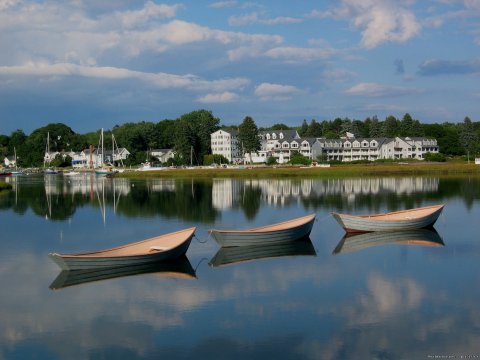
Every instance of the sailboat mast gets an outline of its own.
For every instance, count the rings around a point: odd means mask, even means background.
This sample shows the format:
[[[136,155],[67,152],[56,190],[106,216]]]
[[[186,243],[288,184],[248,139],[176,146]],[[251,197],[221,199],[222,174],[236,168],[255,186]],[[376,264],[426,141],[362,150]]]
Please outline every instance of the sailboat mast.
[[[103,167],[104,161],[104,145],[103,132],[103,128],[101,128],[101,147],[102,151],[101,160],[101,164]]]

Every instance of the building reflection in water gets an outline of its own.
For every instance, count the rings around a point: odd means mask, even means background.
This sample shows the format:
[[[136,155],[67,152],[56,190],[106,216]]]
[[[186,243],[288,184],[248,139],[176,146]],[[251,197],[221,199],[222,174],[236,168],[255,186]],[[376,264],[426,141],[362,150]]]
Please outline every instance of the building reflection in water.
[[[212,190],[213,206],[217,209],[225,209],[232,208],[239,200],[245,188],[257,188],[261,190],[262,201],[270,205],[282,206],[297,201],[301,198],[316,197],[327,195],[337,195],[344,196],[348,202],[353,202],[360,195],[373,195],[393,193],[410,195],[416,193],[438,192],[439,178],[431,178],[403,177],[405,178],[373,178],[351,179],[329,179],[325,180],[305,179],[283,179],[279,180],[273,179],[260,180],[256,179],[252,180],[218,179],[213,179]]]

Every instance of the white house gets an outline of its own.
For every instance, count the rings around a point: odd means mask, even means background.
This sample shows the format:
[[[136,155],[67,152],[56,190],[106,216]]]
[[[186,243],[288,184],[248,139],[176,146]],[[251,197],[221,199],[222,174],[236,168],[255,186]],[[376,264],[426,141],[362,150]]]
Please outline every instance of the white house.
[[[238,163],[243,160],[242,153],[241,145],[238,140],[238,130],[231,129],[227,130],[221,129],[211,134],[211,144],[212,154],[216,154],[224,156],[229,162],[234,163]]]
[[[420,138],[421,137],[412,138],[407,137],[385,138],[356,138],[351,136],[340,139],[330,139],[320,138],[319,141],[322,149],[322,153],[327,155],[327,160],[336,160],[345,162],[363,160],[373,161],[379,159],[414,159],[423,160],[426,152],[439,153],[439,148],[436,139]]]
[[[152,156],[155,157],[162,163],[166,163],[168,160],[169,159],[174,158],[175,153],[174,153],[173,149],[154,149],[156,150],[152,150],[148,153]]]
[[[373,161],[380,159],[414,159],[423,160],[426,152],[438,153],[439,149],[436,139],[417,137],[375,138],[357,138],[351,133],[347,132],[345,137],[338,139],[314,138],[301,138],[296,130],[276,130],[264,131],[259,134],[261,145],[260,150],[254,153],[246,153],[243,160],[238,151],[237,131],[233,131],[234,136],[225,130],[220,130],[211,134],[212,154],[223,154],[227,159],[235,159],[232,155],[232,148],[236,149],[238,154],[235,162],[245,161],[255,163],[265,163],[269,157],[274,157],[279,164],[286,163],[291,159],[292,152],[296,151],[312,160],[316,160],[323,153],[328,161],[335,160],[344,162],[364,160]]]
[[[16,166],[16,161],[14,157],[9,158],[7,157],[4,158],[4,163],[5,167],[10,168],[12,168]]]

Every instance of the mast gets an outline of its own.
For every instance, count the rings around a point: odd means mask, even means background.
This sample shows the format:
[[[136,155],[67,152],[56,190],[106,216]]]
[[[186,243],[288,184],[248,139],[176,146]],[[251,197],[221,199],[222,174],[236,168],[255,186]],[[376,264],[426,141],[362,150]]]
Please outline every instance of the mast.
[[[50,153],[49,146],[49,132],[47,132],[47,140],[46,149],[46,153],[44,157],[44,169],[46,165],[46,163],[47,156],[49,156],[49,151]]]
[[[190,165],[192,168],[193,164],[193,146],[191,146],[190,157]]]
[[[101,159],[101,166],[105,165],[104,164],[104,143],[103,132],[103,128],[101,128],[101,148],[102,152]]]

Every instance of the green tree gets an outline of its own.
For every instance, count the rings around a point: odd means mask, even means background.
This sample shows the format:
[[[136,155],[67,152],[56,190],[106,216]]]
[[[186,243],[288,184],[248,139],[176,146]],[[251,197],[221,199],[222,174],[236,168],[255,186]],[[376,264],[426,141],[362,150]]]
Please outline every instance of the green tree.
[[[304,119],[301,127],[298,131],[298,132],[301,137],[305,137],[308,130],[308,124],[306,120],[307,119]]]
[[[375,138],[378,137],[382,137],[383,135],[382,123],[380,123],[377,117],[378,116],[374,116],[370,119],[367,119],[366,122],[370,120],[368,124],[368,129],[369,137]]]
[[[190,163],[190,157],[192,153],[192,148],[195,148],[195,144],[196,138],[193,127],[187,118],[181,118],[176,121],[175,128],[175,152],[177,156],[176,162],[182,164],[186,164]]]
[[[407,137],[414,136],[413,131],[414,121],[410,114],[406,113],[402,119],[400,123],[399,130],[399,135],[405,137]]]
[[[321,137],[323,132],[322,126],[316,121],[317,120],[312,119],[304,136],[309,137]]]
[[[383,124],[383,136],[391,138],[393,138],[399,135],[399,122],[395,117],[390,115],[385,120]]]
[[[460,138],[461,143],[467,155],[468,162],[471,154],[475,154],[477,149],[478,136],[475,131],[474,125],[469,117],[466,117],[461,125]]]
[[[269,130],[289,130],[290,128],[290,127],[282,123],[278,123],[276,124],[274,124],[271,128],[270,126]]]
[[[246,116],[241,124],[240,123],[238,138],[244,153],[250,153],[255,152],[260,149],[261,146],[258,129],[254,121],[250,116]]]

